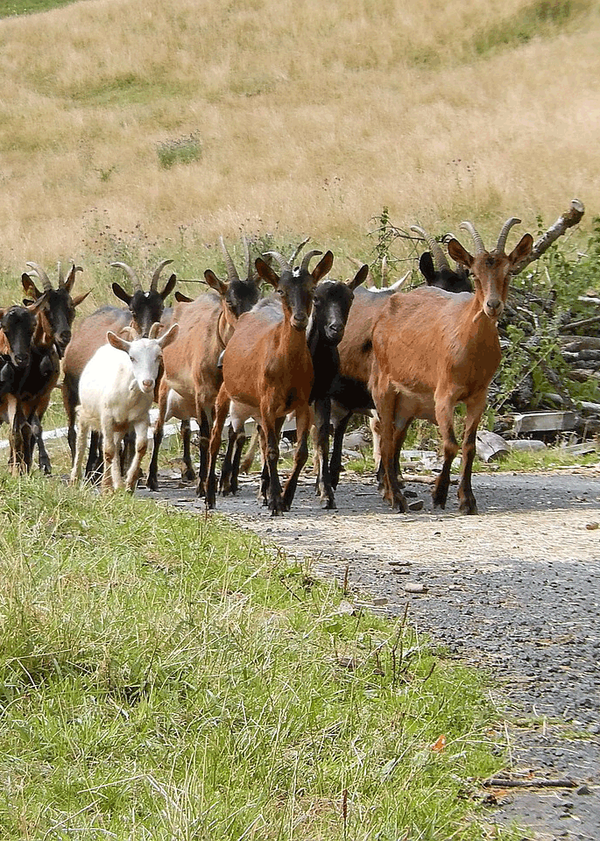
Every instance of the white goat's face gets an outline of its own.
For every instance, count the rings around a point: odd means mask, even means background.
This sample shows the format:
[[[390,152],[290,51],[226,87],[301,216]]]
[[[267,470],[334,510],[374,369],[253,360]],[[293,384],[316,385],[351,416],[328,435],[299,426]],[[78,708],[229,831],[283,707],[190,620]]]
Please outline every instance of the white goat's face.
[[[139,389],[144,393],[148,394],[153,392],[160,369],[162,358],[162,351],[157,341],[150,339],[140,339],[131,343],[129,350],[129,357],[131,361],[133,375]]]

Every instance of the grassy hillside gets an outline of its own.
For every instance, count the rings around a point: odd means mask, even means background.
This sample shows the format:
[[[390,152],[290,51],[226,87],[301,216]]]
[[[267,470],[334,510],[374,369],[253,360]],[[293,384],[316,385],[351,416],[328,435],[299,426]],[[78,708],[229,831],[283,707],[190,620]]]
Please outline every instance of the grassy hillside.
[[[587,225],[597,211],[600,146],[596,120],[600,106],[596,81],[600,73],[600,8],[593,0],[456,0],[447,4],[350,0],[343,4],[258,0],[226,4],[193,0],[88,0],[44,12],[0,19],[0,70],[3,80],[0,216],[0,265],[8,291],[29,259],[50,267],[57,259],[81,261],[89,278],[102,284],[110,260],[127,258],[138,267],[172,255],[180,276],[196,276],[215,259],[210,250],[220,234],[233,242],[241,232],[282,241],[310,234],[316,244],[334,249],[341,272],[347,255],[369,257],[376,217],[387,207],[393,224],[407,228],[416,221],[437,233],[456,228],[463,218],[472,218],[491,239],[507,215],[518,214],[535,234],[538,216],[550,224],[575,195],[585,203]],[[4,15],[19,7],[17,2],[1,7]]]

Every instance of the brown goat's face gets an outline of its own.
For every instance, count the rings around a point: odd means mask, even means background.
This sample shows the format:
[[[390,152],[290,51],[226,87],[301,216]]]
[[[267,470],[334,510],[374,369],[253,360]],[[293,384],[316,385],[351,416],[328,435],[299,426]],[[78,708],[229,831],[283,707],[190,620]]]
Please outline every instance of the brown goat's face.
[[[280,297],[284,309],[287,313],[292,327],[299,331],[306,330],[312,308],[313,297],[316,284],[312,274],[296,269],[292,272],[284,271],[277,286],[277,293]]]
[[[495,250],[491,252],[483,251],[474,257],[455,239],[451,240],[448,245],[448,252],[453,259],[470,270],[475,286],[475,294],[480,298],[483,314],[495,322],[502,315],[508,294],[511,275],[514,266],[530,253],[533,241],[531,234],[525,234],[515,248],[509,255]]]

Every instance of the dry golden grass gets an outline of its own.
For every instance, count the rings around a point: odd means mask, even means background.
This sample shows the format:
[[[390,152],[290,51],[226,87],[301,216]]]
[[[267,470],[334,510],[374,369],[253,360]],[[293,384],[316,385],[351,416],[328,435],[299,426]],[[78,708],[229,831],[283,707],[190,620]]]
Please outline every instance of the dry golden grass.
[[[505,217],[516,213],[535,234],[537,214],[550,224],[575,195],[587,205],[586,224],[597,214],[600,179],[600,94],[600,10],[597,1],[550,3],[538,0],[455,0],[451,3],[359,0],[328,4],[307,0],[237,0],[232,4],[192,0],[87,0],[48,13],[0,20],[0,72],[3,80],[0,182],[0,263],[12,285],[28,259],[50,266],[57,260],[77,259],[98,279],[113,258],[152,263],[156,256],[177,256],[177,274],[200,272],[220,234],[233,242],[242,230],[252,235],[307,236],[338,254],[367,254],[366,234],[385,205],[394,224],[405,228],[418,221],[435,232],[456,229],[462,218],[471,218],[492,237]],[[539,35],[524,43],[515,37],[503,48],[493,46],[501,22],[509,34],[528,8],[571,10],[558,24],[540,18]],[[202,148],[198,160],[163,168],[158,149],[196,137]],[[493,48],[478,48],[487,32]]]

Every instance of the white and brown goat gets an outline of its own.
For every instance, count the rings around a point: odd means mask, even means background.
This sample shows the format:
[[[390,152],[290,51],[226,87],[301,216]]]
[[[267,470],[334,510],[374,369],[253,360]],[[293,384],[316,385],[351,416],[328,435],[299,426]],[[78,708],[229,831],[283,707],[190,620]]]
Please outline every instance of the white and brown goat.
[[[123,269],[132,282],[133,293],[126,292],[120,284],[113,282],[112,287],[114,295],[127,304],[127,309],[109,305],[100,308],[83,320],[79,325],[67,347],[64,357],[62,393],[68,428],[68,441],[72,456],[75,457],[76,419],[76,408],[79,402],[78,385],[82,371],[97,349],[105,343],[108,329],[118,334],[127,327],[131,327],[137,336],[147,337],[153,324],[163,320],[166,299],[176,285],[176,274],[171,275],[162,290],[158,290],[158,282],[163,269],[174,261],[166,259],[159,263],[152,276],[148,291],[144,291],[136,272],[127,264],[120,262],[111,263],[111,267]],[[97,464],[97,436],[93,435],[86,474]]]
[[[125,484],[128,490],[133,491],[137,482],[140,466],[148,444],[149,413],[162,363],[163,351],[176,337],[179,326],[175,323],[157,339],[161,326],[158,322],[151,328],[149,337],[129,341],[111,331],[106,334],[107,343],[99,347],[83,369],[79,382],[79,403],[77,409],[77,446],[71,476],[72,484],[80,478],[87,441],[87,433],[91,430],[102,434],[104,467],[101,485],[103,491],[121,488],[123,484],[119,451],[124,436],[132,426],[136,434],[135,454],[127,473]]]

